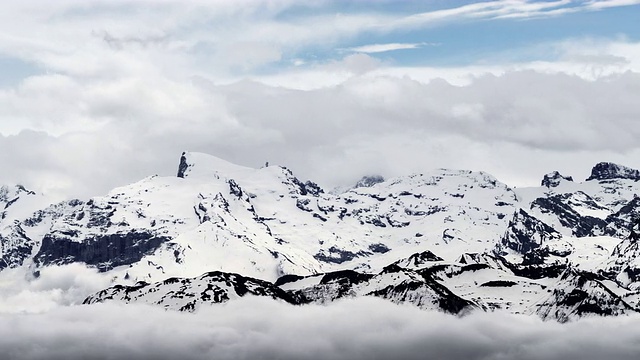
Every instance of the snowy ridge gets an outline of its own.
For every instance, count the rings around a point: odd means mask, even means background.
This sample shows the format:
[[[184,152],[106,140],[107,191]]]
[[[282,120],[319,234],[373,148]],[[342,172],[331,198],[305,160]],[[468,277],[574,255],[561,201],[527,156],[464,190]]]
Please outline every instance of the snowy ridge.
[[[108,293],[94,295],[94,301],[122,298],[126,286],[139,286],[139,301],[157,302],[153,294],[170,291],[163,282],[166,278],[192,279],[181,284],[184,294],[215,280],[201,277],[214,271],[248,279],[262,279],[303,302],[328,302],[344,296],[380,296],[396,302],[410,302],[422,308],[459,313],[467,311],[506,311],[547,316],[562,313],[556,310],[540,313],[533,304],[563,303],[560,297],[548,300],[567,268],[599,275],[599,283],[587,282],[587,287],[607,287],[635,311],[638,296],[634,291],[640,287],[640,263],[635,262],[638,247],[630,227],[640,214],[637,194],[640,190],[634,170],[610,163],[597,164],[587,182],[577,183],[555,171],[544,176],[541,187],[513,189],[486,173],[444,169],[388,179],[373,177],[363,179],[362,184],[340,194],[329,194],[312,181],[301,181],[287,167],[269,166],[258,169],[243,167],[206,154],[182,153],[176,177],[151,177],[88,200],[75,199],[25,210],[16,205],[0,223],[1,269],[5,267],[30,267],[35,274],[41,267],[79,262],[95,267],[121,285]],[[602,312],[613,315],[630,311],[616,301],[606,304],[621,309]],[[178,309],[187,303],[176,301],[161,304]],[[36,195],[20,192],[20,202]],[[559,321],[574,316],[554,315]]]
[[[266,281],[245,277],[238,274],[218,272],[210,272],[195,278],[170,278],[154,284],[139,282],[132,286],[126,286],[118,285],[101,291],[93,296],[89,296],[83,304],[89,304],[111,300],[128,303],[139,302],[163,306],[165,308],[183,311],[193,311],[204,303],[210,304],[221,303],[247,295],[264,296],[285,301],[294,304],[300,304],[297,300],[281,289]]]

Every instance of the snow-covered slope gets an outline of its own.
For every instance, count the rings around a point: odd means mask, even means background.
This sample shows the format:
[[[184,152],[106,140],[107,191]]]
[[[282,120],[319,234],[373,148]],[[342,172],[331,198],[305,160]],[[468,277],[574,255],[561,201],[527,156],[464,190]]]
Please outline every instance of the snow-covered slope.
[[[89,304],[108,301],[118,301],[126,303],[140,302],[163,306],[164,308],[182,311],[194,311],[203,304],[210,304],[221,303],[247,295],[264,296],[285,301],[292,304],[300,304],[298,300],[286,292],[269,282],[257,279],[250,278],[237,274],[220,272],[216,271],[207,273],[195,278],[169,278],[153,284],[139,282],[132,286],[126,286],[118,285],[101,291],[96,294],[85,299],[84,304]]]
[[[2,185],[0,188],[0,270],[9,267],[14,267],[21,266],[23,262],[32,256],[34,248],[39,244],[27,236],[24,229],[25,228],[24,219],[30,217],[32,213],[43,207],[48,206],[49,199],[41,194],[37,194],[21,185]]]
[[[238,166],[205,154],[185,153],[181,158],[177,177],[150,177],[132,185],[115,189],[106,196],[83,201],[73,200],[53,205],[37,212],[22,222],[23,233],[39,246],[33,257],[37,267],[81,261],[123,278],[125,274],[137,281],[155,281],[171,276],[193,277],[210,270],[229,271],[273,281],[283,274],[306,274],[350,268],[377,271],[392,261],[428,247],[452,260],[459,256],[460,249],[476,252],[488,251],[504,230],[515,207],[516,197],[512,190],[486,173],[444,170],[391,179],[368,187],[358,187],[340,195],[327,194],[315,183],[299,181],[288,169],[277,166],[254,169]]]
[[[435,310],[461,315],[474,311],[507,311],[520,314],[530,314],[563,322],[583,316],[602,315],[619,315],[637,312],[635,308],[623,299],[627,291],[591,273],[583,272],[569,266],[514,266],[512,270],[504,260],[486,255],[482,257],[469,257],[481,261],[468,264],[445,262],[431,252],[422,252],[398,261],[375,274],[346,270],[306,276],[286,275],[272,283],[235,274],[217,272],[207,273],[195,278],[172,278],[152,284],[141,282],[131,286],[116,285],[88,297],[84,303],[89,304],[108,301],[149,303],[180,311],[194,311],[203,306],[224,302],[243,296],[266,296],[293,304],[301,305],[311,303],[325,304],[342,298],[362,296],[380,297],[398,303],[412,304],[422,309]]]
[[[614,164],[598,163],[587,181],[577,182],[554,171],[544,176],[541,187],[513,189],[486,173],[444,169],[388,179],[368,177],[341,194],[328,193],[311,181],[301,181],[286,167],[270,166],[256,169],[239,166],[206,154],[184,152],[179,160],[177,176],[163,177],[153,176],[88,200],[75,199],[40,207],[14,205],[38,196],[18,188],[0,192],[6,208],[0,235],[2,250],[1,267],[30,267],[34,273],[41,267],[78,262],[97,268],[121,286],[94,299],[121,298],[127,286],[135,286],[138,298],[157,303],[156,294],[173,291],[162,283],[167,278],[182,278],[181,292],[190,292],[214,280],[201,277],[213,271],[267,281],[288,291],[301,301],[328,302],[344,296],[380,296],[398,302],[457,313],[469,310],[503,310],[565,319],[562,311],[538,311],[533,304],[551,308],[564,300],[548,297],[560,283],[567,268],[598,275],[599,283],[587,282],[586,287],[614,289],[629,307],[637,306],[635,290],[640,287],[640,264],[636,260],[638,246],[630,227],[640,214],[638,171]],[[168,307],[188,305],[174,300]],[[626,313],[612,310],[606,314]]]

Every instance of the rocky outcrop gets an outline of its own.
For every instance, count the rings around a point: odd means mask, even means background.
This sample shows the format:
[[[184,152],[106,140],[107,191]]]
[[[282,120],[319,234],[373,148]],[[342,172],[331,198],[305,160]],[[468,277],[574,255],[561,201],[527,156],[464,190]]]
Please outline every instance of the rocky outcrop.
[[[299,304],[298,300],[286,292],[267,281],[243,276],[238,274],[215,271],[193,278],[170,278],[160,282],[153,283],[139,282],[132,286],[117,285],[101,291],[86,298],[82,304],[91,304],[110,301],[114,301],[126,303],[143,303],[159,305],[170,309],[182,311],[194,311],[203,305],[221,303],[247,295],[260,296],[281,300],[293,304]]]
[[[530,253],[541,247],[547,242],[561,238],[561,234],[554,229],[543,222],[530,215],[521,208],[514,216],[509,223],[507,230],[502,238],[501,237],[499,248],[507,248],[522,254]]]
[[[185,176],[185,173],[189,166],[186,156],[186,152],[183,152],[180,159],[177,175],[177,177],[182,178],[186,177]]]
[[[586,316],[614,316],[638,312],[631,306],[601,282],[601,278],[594,274],[580,271],[574,268],[568,268],[562,275],[553,290],[551,295],[537,304],[536,314],[545,320],[550,319],[565,322]]]
[[[544,214],[553,214],[562,226],[571,230],[573,236],[582,237],[593,235],[595,233],[601,233],[606,226],[606,221],[599,218],[587,215],[583,215],[578,212],[571,206],[574,194],[559,194],[551,196],[539,198],[533,201],[530,206]],[[602,210],[605,209],[600,206],[592,199],[585,194],[581,194],[587,199],[582,199],[582,205],[591,209]]]
[[[29,238],[20,224],[15,224],[8,227],[0,233],[0,270],[7,268],[14,268],[22,265],[32,254],[35,243],[32,239]]]
[[[372,296],[386,299],[396,303],[413,305],[423,309],[443,311],[449,313],[458,314],[480,308],[473,302],[462,298],[452,292],[433,278],[430,271],[415,271],[393,264],[384,268],[382,272],[374,275],[361,273],[354,271],[341,271],[322,275],[317,284],[290,291],[293,296],[306,303],[315,303],[324,304],[344,297]]]
[[[432,252],[428,250],[422,252],[413,254],[405,259],[401,259],[393,263],[393,265],[396,265],[406,269],[418,269],[422,268],[428,264],[434,262],[440,262],[444,261],[442,258],[436,255]]]
[[[74,234],[54,233],[47,234],[42,240],[41,248],[34,257],[35,262],[41,265],[59,265],[78,262],[96,266],[100,271],[107,271],[118,266],[132,264],[141,260],[143,256],[153,252],[169,239],[146,231],[134,231],[125,233],[97,235],[79,240],[73,238]]]
[[[586,179],[587,181],[594,180],[602,181],[606,180],[621,179],[627,179],[636,181],[640,181],[640,171],[635,169],[629,168],[624,166],[609,162],[602,162],[597,164],[592,168],[591,175]]]
[[[566,181],[573,182],[573,178],[570,176],[565,176],[561,175],[558,171],[554,171],[545,175],[544,175],[543,179],[541,182],[541,186],[544,186],[548,188],[555,187],[557,187],[562,181]]]

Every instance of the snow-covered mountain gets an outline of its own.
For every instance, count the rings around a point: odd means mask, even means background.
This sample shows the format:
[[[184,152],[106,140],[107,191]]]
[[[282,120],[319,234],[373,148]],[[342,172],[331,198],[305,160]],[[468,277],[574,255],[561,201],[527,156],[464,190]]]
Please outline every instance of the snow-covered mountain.
[[[97,268],[118,285],[87,298],[87,303],[110,300],[151,302],[175,309],[192,310],[204,303],[224,301],[248,294],[268,296],[299,304],[310,302],[325,303],[346,296],[376,296],[454,313],[499,310],[537,315],[564,321],[587,314],[614,315],[637,311],[640,283],[640,263],[636,262],[638,247],[632,226],[639,216],[639,171],[615,164],[598,163],[583,183],[554,171],[544,176],[540,187],[513,189],[486,173],[444,169],[388,179],[370,175],[341,194],[326,192],[312,181],[301,181],[286,167],[272,166],[255,169],[239,166],[209,155],[186,152],[181,156],[176,177],[151,177],[88,200],[74,199],[34,209],[28,204],[12,212],[12,204],[37,195],[23,189],[5,187],[0,193],[6,213],[0,223],[1,269],[7,267],[29,267],[35,274],[40,268],[78,262]]]

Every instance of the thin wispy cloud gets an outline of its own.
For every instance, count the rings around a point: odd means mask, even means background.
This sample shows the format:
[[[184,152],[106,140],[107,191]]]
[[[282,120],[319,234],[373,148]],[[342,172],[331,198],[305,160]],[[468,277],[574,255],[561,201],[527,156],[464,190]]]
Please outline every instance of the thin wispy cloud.
[[[532,18],[553,17],[588,11],[600,10],[608,8],[620,7],[640,4],[638,0],[596,0],[587,2],[572,0],[542,1],[520,0],[505,0],[501,1],[490,1],[470,4],[454,8],[425,12],[391,20],[387,23],[379,25],[380,27],[389,30],[405,28],[428,26],[440,26],[442,22],[450,22],[476,20],[526,19]]]
[[[437,46],[441,44],[435,43],[430,43],[422,42],[420,43],[398,43],[376,44],[372,44],[353,47],[341,50],[345,51],[363,53],[380,53],[399,50],[405,50],[416,49],[421,48],[427,46]]]
[[[588,9],[596,10],[617,7],[629,6],[636,5],[640,4],[640,0],[591,0],[584,6]]]

